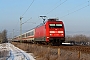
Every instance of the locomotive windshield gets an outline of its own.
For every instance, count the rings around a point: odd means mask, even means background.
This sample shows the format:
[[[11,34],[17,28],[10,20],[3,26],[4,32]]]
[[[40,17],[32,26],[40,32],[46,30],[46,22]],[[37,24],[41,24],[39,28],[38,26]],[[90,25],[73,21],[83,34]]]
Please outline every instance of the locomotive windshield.
[[[55,26],[55,24],[50,24],[50,26]]]
[[[52,28],[61,28],[62,26],[62,24],[49,24],[49,27]]]

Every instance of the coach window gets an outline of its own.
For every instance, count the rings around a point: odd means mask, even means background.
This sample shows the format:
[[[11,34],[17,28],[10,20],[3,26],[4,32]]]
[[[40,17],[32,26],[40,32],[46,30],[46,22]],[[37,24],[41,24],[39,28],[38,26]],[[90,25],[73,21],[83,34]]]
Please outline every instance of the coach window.
[[[32,30],[32,35],[34,35],[34,32]]]
[[[19,37],[20,39],[20,36]]]
[[[26,34],[26,38],[28,36],[27,32]]]
[[[24,37],[24,35],[21,36]]]
[[[30,35],[31,37],[31,33],[30,31]]]
[[[28,36],[30,36],[30,32],[29,31]]]
[[[33,32],[31,32],[31,35],[33,35]]]

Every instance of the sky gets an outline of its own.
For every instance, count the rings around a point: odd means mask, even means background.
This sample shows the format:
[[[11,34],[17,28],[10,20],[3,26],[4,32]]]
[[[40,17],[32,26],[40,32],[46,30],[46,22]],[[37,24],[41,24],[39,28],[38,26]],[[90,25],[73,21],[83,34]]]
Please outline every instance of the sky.
[[[90,24],[90,0],[0,0],[0,32],[4,30],[5,29],[7,30],[8,34],[8,36],[12,36],[14,30],[14,36],[19,35],[20,33],[20,17],[24,17],[22,19],[22,23],[25,23],[23,24],[22,25],[22,31],[23,33],[33,28],[41,23],[42,23],[42,18],[39,17],[42,15],[48,16],[46,18],[46,19],[51,18],[58,18],[58,19],[63,21],[65,26],[66,35],[72,34],[70,35],[78,34],[82,34],[89,35],[90,37],[90,26],[89,28]]]

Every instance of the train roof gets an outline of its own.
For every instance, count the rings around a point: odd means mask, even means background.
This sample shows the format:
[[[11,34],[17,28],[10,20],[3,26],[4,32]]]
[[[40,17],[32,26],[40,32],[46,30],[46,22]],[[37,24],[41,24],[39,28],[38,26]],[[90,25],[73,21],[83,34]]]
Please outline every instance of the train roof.
[[[51,22],[59,21],[59,19],[55,18],[49,18],[45,23],[46,25],[46,22],[50,22],[53,21]],[[43,23],[41,23],[41,24],[35,27],[36,28],[41,26],[45,24]]]
[[[48,21],[59,21],[59,19],[55,18],[52,18],[48,19]]]

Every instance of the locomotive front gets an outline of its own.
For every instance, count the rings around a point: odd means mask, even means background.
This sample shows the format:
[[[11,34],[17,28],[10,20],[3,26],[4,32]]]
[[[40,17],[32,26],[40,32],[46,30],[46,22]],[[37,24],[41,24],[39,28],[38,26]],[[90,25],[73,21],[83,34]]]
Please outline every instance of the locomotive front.
[[[48,19],[47,23],[46,24],[46,34],[47,38],[46,36],[46,41],[51,42],[53,44],[59,45],[63,43],[62,42],[66,41],[65,40],[65,31],[63,22],[56,19]]]

